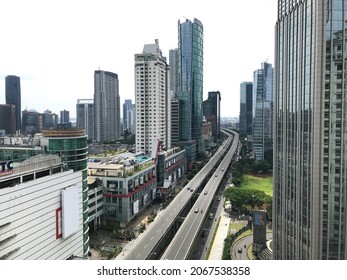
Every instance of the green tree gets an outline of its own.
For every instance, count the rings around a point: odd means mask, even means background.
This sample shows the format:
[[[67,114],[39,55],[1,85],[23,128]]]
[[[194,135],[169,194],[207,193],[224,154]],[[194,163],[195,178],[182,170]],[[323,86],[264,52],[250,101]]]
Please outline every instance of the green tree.
[[[224,195],[226,199],[230,201],[234,209],[237,209],[238,211],[242,211],[243,209],[248,208],[254,209],[256,207],[260,208],[261,207],[267,202],[269,202],[271,198],[262,191],[256,190],[237,188],[229,188],[224,191]]]

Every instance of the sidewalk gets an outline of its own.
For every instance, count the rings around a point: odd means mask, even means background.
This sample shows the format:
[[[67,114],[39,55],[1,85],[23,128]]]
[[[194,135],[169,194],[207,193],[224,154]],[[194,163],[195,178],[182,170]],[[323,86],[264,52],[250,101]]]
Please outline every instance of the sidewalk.
[[[222,259],[224,244],[224,240],[227,236],[228,235],[229,227],[231,219],[227,213],[223,209],[220,216],[220,221],[213,241],[208,259],[209,260],[220,260]]]

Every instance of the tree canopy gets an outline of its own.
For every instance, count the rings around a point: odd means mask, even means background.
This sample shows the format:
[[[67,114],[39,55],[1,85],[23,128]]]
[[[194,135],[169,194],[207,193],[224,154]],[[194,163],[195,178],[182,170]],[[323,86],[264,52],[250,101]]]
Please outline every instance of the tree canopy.
[[[241,209],[249,208],[253,209],[256,207],[261,208],[266,202],[267,204],[270,200],[271,202],[271,197],[265,194],[265,192],[257,190],[245,189],[234,187],[230,187],[232,188],[229,188],[224,191],[224,195],[226,199],[230,201],[234,209],[243,210]]]

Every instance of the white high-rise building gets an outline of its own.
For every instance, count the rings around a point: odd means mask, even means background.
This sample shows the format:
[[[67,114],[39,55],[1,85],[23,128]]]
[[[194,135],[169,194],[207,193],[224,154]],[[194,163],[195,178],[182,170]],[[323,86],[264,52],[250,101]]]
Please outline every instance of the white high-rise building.
[[[98,142],[102,142],[113,141],[119,138],[121,130],[120,127],[120,107],[119,84],[118,75],[114,73],[100,70],[96,70],[94,76],[94,139]]]
[[[135,54],[135,92],[136,114],[136,151],[150,154],[159,139],[162,143],[163,149],[171,148],[171,93],[169,89],[169,67],[159,48],[159,43],[156,39],[154,44],[145,44],[142,54]]]

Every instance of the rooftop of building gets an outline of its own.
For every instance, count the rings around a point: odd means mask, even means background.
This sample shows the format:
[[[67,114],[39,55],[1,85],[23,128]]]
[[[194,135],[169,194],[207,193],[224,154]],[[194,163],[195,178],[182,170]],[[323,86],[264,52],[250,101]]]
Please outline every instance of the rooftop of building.
[[[90,156],[88,160],[88,176],[102,176],[125,177],[130,176],[141,170],[150,166],[154,165],[153,159],[149,156],[145,155],[142,153],[136,153],[125,152],[114,155],[108,155],[104,154],[96,156]]]

